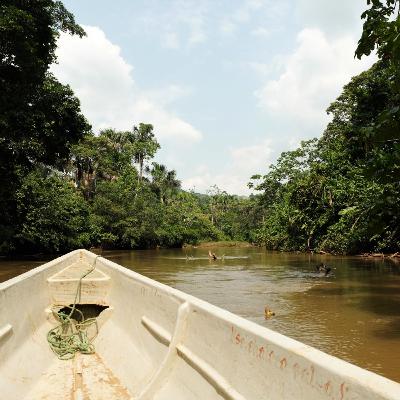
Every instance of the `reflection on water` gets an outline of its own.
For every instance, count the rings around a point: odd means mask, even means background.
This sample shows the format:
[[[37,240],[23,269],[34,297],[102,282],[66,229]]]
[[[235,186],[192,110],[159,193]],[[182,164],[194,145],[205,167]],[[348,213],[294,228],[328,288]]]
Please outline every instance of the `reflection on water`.
[[[214,253],[225,258],[209,261],[207,249],[198,248],[189,250],[107,251],[102,255],[116,262],[149,277],[210,302],[274,330],[395,380],[400,381],[400,359],[398,350],[400,345],[400,265],[388,260],[347,257],[340,258],[324,256],[267,252],[257,248],[212,248]],[[4,280],[41,263],[0,261],[0,280]],[[315,266],[322,261],[333,269],[328,277],[315,272]],[[276,316],[268,320],[264,318],[265,305],[274,311]]]

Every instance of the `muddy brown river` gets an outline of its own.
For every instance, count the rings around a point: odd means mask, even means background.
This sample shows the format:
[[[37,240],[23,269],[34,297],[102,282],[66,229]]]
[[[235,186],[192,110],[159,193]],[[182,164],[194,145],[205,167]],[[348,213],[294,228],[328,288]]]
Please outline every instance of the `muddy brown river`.
[[[265,251],[259,248],[212,248],[219,257],[216,261],[209,261],[207,248],[190,249],[134,251],[106,251],[102,254],[109,259],[149,277],[205,300],[262,325],[389,378],[400,382],[400,263],[389,260],[279,253]],[[10,261],[0,260],[0,281],[6,280],[43,263],[43,261]],[[333,269],[329,277],[315,272],[315,266],[322,261]],[[275,316],[267,320],[263,317],[265,305],[275,312]]]

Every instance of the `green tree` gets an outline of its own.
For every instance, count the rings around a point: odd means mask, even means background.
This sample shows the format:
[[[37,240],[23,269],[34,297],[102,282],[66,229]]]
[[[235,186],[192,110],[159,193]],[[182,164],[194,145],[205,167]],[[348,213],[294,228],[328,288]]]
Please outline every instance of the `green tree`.
[[[144,164],[147,160],[152,158],[160,147],[160,146],[155,137],[153,131],[153,125],[149,124],[140,123],[138,128],[134,125],[131,141],[133,145],[135,162],[139,164],[139,174],[138,178],[141,183],[143,175]]]
[[[73,15],[67,11],[60,1],[44,0],[2,0],[0,7],[0,109],[3,117],[7,122],[9,112],[29,106],[29,96],[35,92],[37,86],[41,86],[46,72],[51,63],[55,61],[56,42],[60,31],[76,34],[82,37],[85,33],[81,27],[75,23]]]
[[[0,243],[7,243],[12,237],[18,224],[16,193],[20,187],[24,177],[41,163],[60,169],[68,157],[69,147],[87,132],[90,128],[80,111],[79,101],[74,97],[70,88],[57,82],[53,76],[47,72],[49,66],[55,59],[56,41],[60,30],[81,36],[85,33],[74,21],[73,16],[64,7],[62,3],[49,0],[30,0],[26,1],[6,0],[0,4],[0,206],[4,212],[0,224]]]
[[[377,48],[378,56],[382,59],[388,59],[395,64],[400,63],[400,39],[399,34],[400,30],[399,19],[399,7],[400,5],[398,0],[366,0],[369,7],[360,17],[365,20],[363,27],[363,31],[356,50],[356,55],[359,59],[364,55],[368,55]]]
[[[48,0],[32,0],[28,1],[6,0],[0,6],[0,145],[4,158],[9,159],[9,155],[18,162],[25,164],[31,164],[37,161],[54,164],[56,158],[63,158],[68,151],[69,144],[78,140],[87,129],[88,125],[80,113],[79,104],[69,87],[61,85],[47,71],[50,64],[55,61],[56,42],[60,30],[81,36],[85,33],[74,21],[73,16],[64,7],[61,2]]]
[[[128,248],[140,248],[155,247],[158,243],[158,237],[156,231],[159,227],[161,218],[160,207],[160,203],[154,193],[146,185],[142,185],[139,191],[135,190],[138,184],[137,179],[137,174],[129,170],[115,180],[99,182],[96,195],[94,199],[92,209],[93,213],[92,220],[92,229],[95,234],[97,243],[107,247]]]
[[[392,69],[387,62],[379,61],[369,70],[352,79],[350,83],[346,85],[340,97],[332,104],[328,110],[334,117],[323,137],[325,153],[333,154],[339,150],[340,157],[331,168],[339,170],[348,177],[347,182],[342,183],[343,178],[336,174],[336,179],[342,189],[343,209],[340,213],[342,222],[348,219],[354,238],[358,235],[357,227],[364,230],[358,243],[352,244],[353,250],[357,246],[361,249],[390,251],[397,248],[399,240],[399,236],[397,228],[400,212],[399,204],[400,182],[399,178],[400,164],[400,144],[395,140],[382,140],[382,132],[380,123],[383,112],[392,106],[393,102],[397,95],[391,82]],[[348,209],[352,212],[343,212]]]
[[[157,231],[158,238],[160,245],[168,247],[180,247],[185,243],[195,244],[202,240],[219,240],[223,238],[223,234],[211,223],[209,215],[202,210],[197,196],[191,193],[182,191],[167,204],[162,205],[162,221]]]
[[[89,215],[89,209],[82,196],[67,182],[55,174],[49,175],[45,169],[41,168],[30,173],[24,178],[21,187],[16,191],[18,223],[10,248],[28,253],[37,251],[52,252],[62,252],[74,248],[87,246],[90,242]]]
[[[96,183],[99,180],[112,180],[123,174],[128,170],[134,171],[134,154],[133,145],[131,141],[132,136],[130,131],[117,131],[112,128],[100,131],[99,135],[95,136],[91,133],[87,135],[76,145],[72,147],[70,163],[69,167],[75,178],[76,185],[84,191],[86,198],[94,198]]]
[[[294,151],[283,153],[256,188],[261,191],[260,201],[265,205],[266,219],[257,233],[258,241],[270,247],[288,250],[320,250],[341,253],[350,253],[368,251],[398,251],[400,244],[399,226],[400,206],[400,182],[393,178],[399,163],[396,157],[398,146],[394,141],[378,141],[380,133],[377,127],[381,114],[393,101],[396,96],[390,81],[391,68],[387,63],[380,61],[369,70],[353,78],[344,88],[340,96],[327,108],[332,117],[321,139],[304,142]]]
[[[0,230],[5,234],[0,240],[7,240],[12,234],[16,220],[16,201],[15,194],[21,184],[23,177],[38,165],[44,164],[60,170],[64,169],[69,157],[70,146],[91,129],[80,111],[79,101],[74,96],[70,88],[61,84],[50,75],[48,75],[42,85],[31,98],[30,112],[18,109],[14,109],[15,119],[0,132],[0,205],[4,211],[4,218],[0,224]]]
[[[374,124],[370,126],[368,132],[371,141],[382,150],[377,158],[381,162],[375,162],[371,169],[377,176],[381,175],[383,169],[390,180],[400,181],[400,138],[399,134],[400,128],[400,2],[396,0],[367,0],[369,8],[360,16],[365,20],[362,34],[355,53],[358,58],[370,54],[375,48],[381,61],[378,65],[390,72],[386,74],[387,82],[385,86],[391,93],[374,120]],[[391,152],[386,152],[386,147],[391,147]]]
[[[151,175],[151,186],[153,190],[159,198],[161,203],[167,203],[173,196],[177,194],[180,188],[181,183],[176,177],[176,171],[173,170],[169,171],[165,165],[159,164],[153,161],[151,169],[149,167],[145,170]]]

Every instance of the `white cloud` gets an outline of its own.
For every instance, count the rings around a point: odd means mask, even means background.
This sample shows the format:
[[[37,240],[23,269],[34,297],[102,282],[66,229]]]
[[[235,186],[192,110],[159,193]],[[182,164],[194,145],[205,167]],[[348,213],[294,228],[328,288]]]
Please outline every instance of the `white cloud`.
[[[160,93],[141,91],[132,78],[133,67],[126,62],[121,55],[120,48],[109,41],[102,30],[97,27],[86,26],[87,37],[81,39],[64,34],[60,36],[57,52],[58,64],[52,66],[52,72],[64,83],[68,83],[80,99],[83,113],[87,116],[95,131],[109,127],[124,130],[131,129],[133,124],[141,122],[152,123],[159,139],[175,139],[189,143],[199,141],[203,134],[187,122],[168,111],[167,107],[169,103],[182,96],[188,91],[175,85],[160,89]]]
[[[246,183],[249,179],[249,177],[245,180],[235,174],[227,173],[221,173],[215,174],[206,167],[203,169],[200,168],[196,170],[197,174],[190,178],[184,179],[182,182],[183,189],[188,190],[194,190],[195,192],[206,193],[213,185],[217,185],[222,190],[224,190],[231,194],[246,195],[250,194],[250,190],[245,187]]]
[[[153,124],[157,133],[159,138],[171,138],[171,137],[188,142],[197,142],[201,137],[201,133],[198,131],[188,123],[177,117],[171,114],[158,105],[153,103],[145,97],[141,97],[134,105],[134,111],[137,117],[135,119],[140,116],[139,120],[148,122]]]
[[[250,174],[254,174],[258,172],[259,168],[263,167],[267,162],[272,152],[270,139],[266,139],[254,145],[239,147],[230,149],[231,156],[233,163],[235,169],[242,171],[249,172]]]
[[[360,61],[354,59],[355,39],[350,35],[329,40],[320,29],[304,29],[297,35],[297,46],[292,54],[288,55],[282,71],[277,78],[267,81],[260,90],[256,92],[260,106],[268,112],[270,116],[287,119],[298,129],[303,136],[310,130],[316,134],[320,134],[328,120],[324,111],[327,107],[339,94],[344,84],[348,83],[351,77],[368,68],[372,63],[373,59],[364,59]]]
[[[261,171],[265,171],[271,162],[271,158],[273,151],[271,145],[271,141],[267,138],[253,145],[231,148],[229,152],[229,159],[224,168],[217,173],[213,171],[206,165],[201,165],[197,168],[192,176],[183,180],[182,184],[185,189],[193,189],[196,191],[204,192],[215,184],[221,189],[233,194],[248,195],[252,191],[246,187],[252,175],[257,174]]]

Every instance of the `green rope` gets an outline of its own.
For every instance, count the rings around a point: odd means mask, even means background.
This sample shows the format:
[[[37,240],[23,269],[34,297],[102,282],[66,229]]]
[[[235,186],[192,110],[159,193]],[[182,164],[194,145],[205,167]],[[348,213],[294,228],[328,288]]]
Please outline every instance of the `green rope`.
[[[65,307],[71,310],[68,314],[64,312],[55,310],[55,307],[52,308],[53,315],[60,321],[59,325],[49,331],[47,335],[47,340],[51,349],[57,356],[60,360],[66,360],[74,358],[75,353],[79,352],[83,354],[92,354],[96,351],[92,342],[98,334],[97,318],[91,318],[85,319],[83,313],[75,307],[81,301],[81,292],[82,280],[88,275],[95,270],[96,262],[99,255],[95,259],[92,268],[87,271],[80,277],[75,296],[73,305]],[[91,337],[88,336],[88,329],[91,325],[95,325],[95,334]],[[71,317],[77,311],[80,315],[80,323]]]

